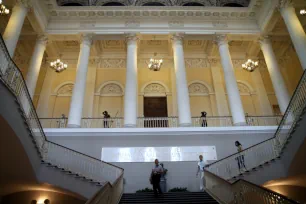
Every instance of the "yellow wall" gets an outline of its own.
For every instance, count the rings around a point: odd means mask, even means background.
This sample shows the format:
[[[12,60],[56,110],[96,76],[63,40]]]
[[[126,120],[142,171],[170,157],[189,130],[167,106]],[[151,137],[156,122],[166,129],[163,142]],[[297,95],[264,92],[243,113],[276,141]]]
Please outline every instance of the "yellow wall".
[[[118,110],[118,117],[124,117],[124,96],[100,96],[98,90],[105,82],[114,81],[125,87],[126,69],[120,68],[97,68],[95,82],[95,95],[93,103],[92,117],[101,117],[101,113],[106,109],[114,117]],[[211,70],[211,68],[196,68],[188,67],[186,70],[186,78],[188,83],[195,81],[200,81],[205,83],[212,88],[212,94],[205,96],[190,96],[190,108],[192,116],[199,116],[201,111],[206,111],[209,116],[218,116],[218,112],[214,92],[215,92]],[[138,66],[138,116],[143,116],[143,97],[140,90],[149,82],[157,81],[165,84],[170,93],[167,97],[168,107],[168,116],[174,116],[174,111],[172,106],[175,95],[172,91],[173,86],[171,74],[173,68],[173,64],[169,63],[158,72],[149,71],[141,62]],[[50,99],[49,97],[48,117],[59,117],[62,113],[68,116],[70,103],[70,97],[58,97],[54,91],[62,84],[69,81],[74,82],[76,74],[76,65],[71,65],[69,69],[56,75],[53,80],[51,89],[52,91]],[[252,88],[254,92],[248,95],[242,94],[241,96],[244,112],[250,115],[262,115],[259,105],[259,100],[254,87],[254,81],[252,79],[252,73],[247,72],[238,67],[235,67],[236,80],[247,84]],[[293,56],[293,61],[282,63],[281,69],[289,91],[292,95],[302,71],[297,58]],[[260,68],[260,72],[268,97],[271,107],[277,103],[270,77],[266,68]],[[35,104],[37,104],[42,85],[46,76],[44,71],[43,70],[40,75],[35,97],[34,98]],[[222,80],[224,78],[222,68],[221,70]],[[84,117],[91,114],[83,113]],[[227,104],[227,101],[222,102]],[[225,87],[224,79],[223,81]]]

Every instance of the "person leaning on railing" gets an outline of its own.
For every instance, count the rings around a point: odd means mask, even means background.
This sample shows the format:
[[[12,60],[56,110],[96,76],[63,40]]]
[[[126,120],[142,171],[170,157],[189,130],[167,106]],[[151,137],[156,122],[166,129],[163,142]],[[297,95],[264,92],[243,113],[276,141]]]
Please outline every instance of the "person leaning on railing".
[[[246,169],[244,170],[247,171],[244,160],[244,155],[240,154],[242,155],[239,154],[239,156],[235,158],[237,160],[238,164],[239,171],[241,172],[242,168]],[[236,148],[237,146],[237,151],[240,152],[244,151],[243,150],[241,143],[238,141],[236,141],[235,144]]]

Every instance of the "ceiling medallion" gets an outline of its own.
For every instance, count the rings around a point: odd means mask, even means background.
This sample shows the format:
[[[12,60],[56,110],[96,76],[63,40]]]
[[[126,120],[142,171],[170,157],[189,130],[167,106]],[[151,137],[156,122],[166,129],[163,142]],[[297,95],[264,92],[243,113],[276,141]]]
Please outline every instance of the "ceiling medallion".
[[[6,15],[10,13],[9,9],[7,9],[5,5],[2,4],[2,0],[0,0],[0,15]]]
[[[55,70],[55,72],[59,73],[65,70],[65,68],[66,70],[68,66],[65,62],[64,64],[60,59],[58,59],[55,61],[50,63],[50,67]]]
[[[258,61],[253,61],[250,59],[248,59],[247,62],[246,61],[243,65],[242,63],[242,68],[250,72],[252,72],[258,67],[259,63]]]
[[[149,63],[148,66],[149,70],[154,71],[160,71],[163,61],[162,59],[157,59],[151,58]],[[154,57],[156,57],[157,53],[154,53]]]

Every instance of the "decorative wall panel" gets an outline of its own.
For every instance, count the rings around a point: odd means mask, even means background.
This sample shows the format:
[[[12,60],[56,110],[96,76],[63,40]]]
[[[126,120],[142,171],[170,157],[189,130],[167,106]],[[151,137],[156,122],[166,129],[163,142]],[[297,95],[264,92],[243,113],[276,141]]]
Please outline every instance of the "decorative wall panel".
[[[216,150],[215,146],[182,146],[180,147],[126,147],[128,148],[112,147],[102,148],[101,160],[108,162],[153,162],[157,157],[160,162],[169,161],[197,161],[200,154],[204,156],[204,160],[217,160]]]

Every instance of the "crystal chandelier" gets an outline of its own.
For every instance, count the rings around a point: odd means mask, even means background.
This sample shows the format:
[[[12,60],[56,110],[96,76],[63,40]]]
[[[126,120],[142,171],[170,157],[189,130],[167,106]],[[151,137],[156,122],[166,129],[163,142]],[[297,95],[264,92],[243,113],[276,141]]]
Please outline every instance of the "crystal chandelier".
[[[0,0],[0,15],[6,15],[10,13],[9,9],[6,8],[5,5],[2,4],[2,0]]]
[[[66,68],[67,70],[68,65],[64,63],[59,59],[58,59],[55,61],[50,63],[50,67],[55,70],[55,71],[59,73],[65,70]]]
[[[306,15],[306,10],[305,9],[301,9],[303,10],[300,10],[300,14],[302,15]]]
[[[163,62],[163,60],[161,59],[158,60],[158,59],[151,58],[149,64],[148,63],[148,68],[153,71],[159,71],[161,68],[161,66]],[[154,53],[154,57],[155,56],[158,54]]]
[[[242,64],[243,69],[248,70],[246,71],[252,72],[257,68],[259,64],[258,61],[253,61],[250,59],[248,59],[246,63]]]

